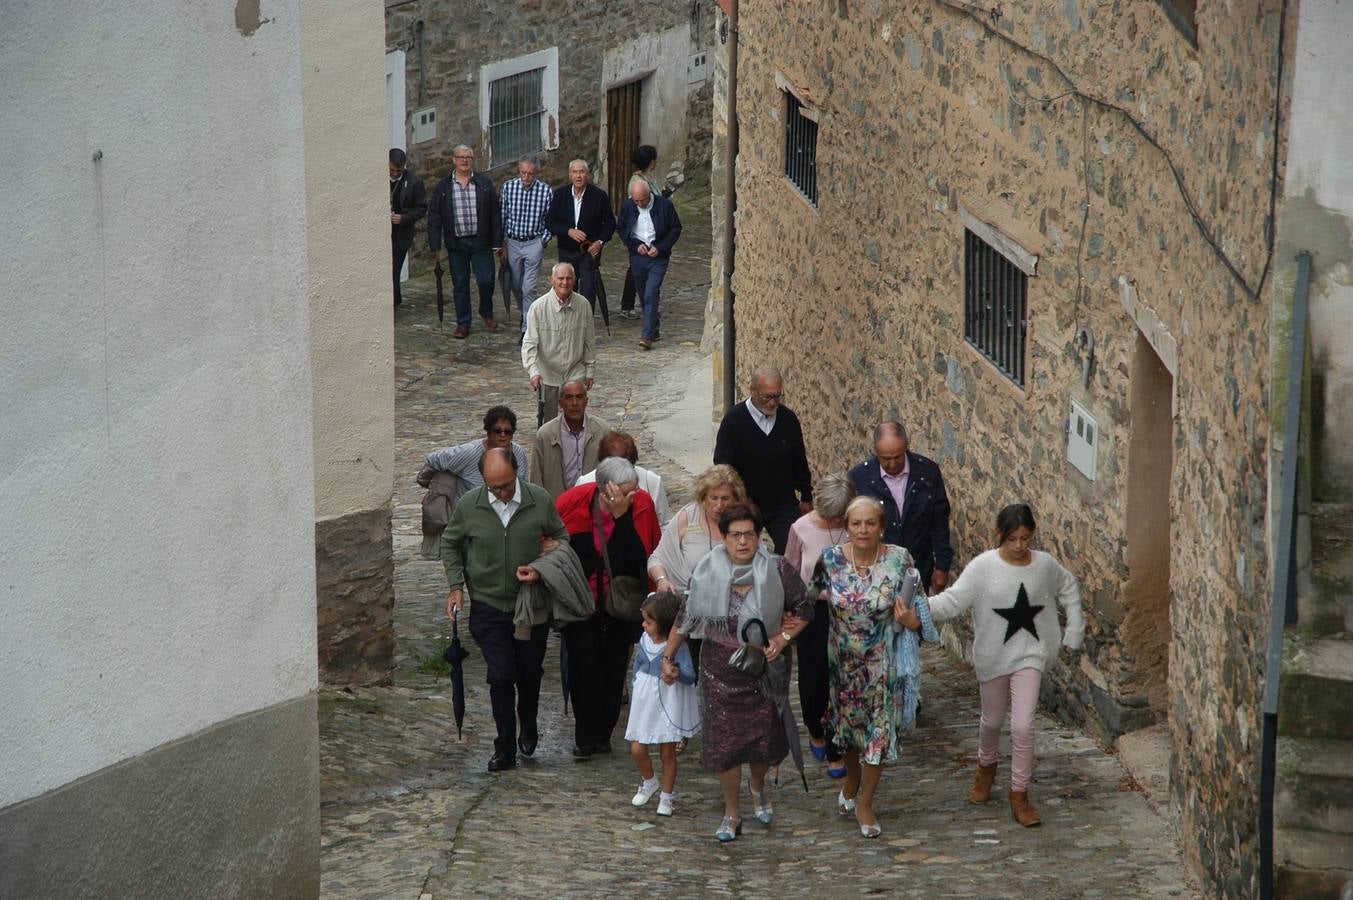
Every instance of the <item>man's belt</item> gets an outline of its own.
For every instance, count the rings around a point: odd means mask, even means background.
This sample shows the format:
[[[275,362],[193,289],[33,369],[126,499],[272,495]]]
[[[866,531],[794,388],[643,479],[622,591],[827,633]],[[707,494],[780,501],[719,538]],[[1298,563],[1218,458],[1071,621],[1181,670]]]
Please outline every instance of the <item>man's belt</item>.
[[[520,242],[525,242],[533,240],[538,240],[540,236],[518,236],[509,234],[507,238]]]

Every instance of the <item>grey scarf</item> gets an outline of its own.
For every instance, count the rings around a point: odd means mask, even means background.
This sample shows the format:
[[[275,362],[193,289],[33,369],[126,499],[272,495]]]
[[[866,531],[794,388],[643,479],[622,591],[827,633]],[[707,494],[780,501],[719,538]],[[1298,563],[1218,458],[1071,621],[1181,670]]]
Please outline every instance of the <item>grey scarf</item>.
[[[774,556],[762,546],[758,546],[756,554],[748,565],[734,564],[725,547],[717,544],[696,566],[691,577],[686,607],[684,631],[694,638],[729,638],[728,623],[731,587],[735,585],[752,585],[742,605],[735,638],[739,640],[749,620],[759,619],[765,627],[766,636],[778,633],[784,611],[784,592]],[[748,642],[762,646],[762,632],[754,627],[748,634]]]

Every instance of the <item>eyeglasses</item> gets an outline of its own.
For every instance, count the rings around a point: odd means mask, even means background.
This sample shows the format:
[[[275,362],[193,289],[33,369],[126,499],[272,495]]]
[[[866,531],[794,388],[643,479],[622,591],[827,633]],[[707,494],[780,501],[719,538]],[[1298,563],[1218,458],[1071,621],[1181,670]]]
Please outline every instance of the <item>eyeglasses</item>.
[[[491,433],[504,436],[511,436],[515,434],[515,429],[509,428],[494,427],[490,429]]]
[[[516,479],[505,484],[493,485],[486,485],[489,491],[495,494],[515,493]]]
[[[730,531],[726,533],[726,537],[737,543],[754,540],[758,538],[758,532],[754,531]]]
[[[782,397],[782,393],[763,393],[756,396],[763,402],[780,401]]]
[[[473,160],[473,155],[455,155],[452,159],[459,160]]]

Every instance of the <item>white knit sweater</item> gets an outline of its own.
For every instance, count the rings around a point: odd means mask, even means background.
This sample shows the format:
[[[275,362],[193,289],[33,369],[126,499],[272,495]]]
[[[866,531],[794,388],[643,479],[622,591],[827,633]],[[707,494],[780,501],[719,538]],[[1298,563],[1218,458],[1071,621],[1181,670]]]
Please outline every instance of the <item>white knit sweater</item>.
[[[1045,552],[1033,550],[1030,564],[1018,567],[1002,560],[998,550],[988,550],[972,560],[950,588],[928,599],[934,621],[952,619],[971,608],[974,634],[973,657],[978,681],[986,681],[1030,666],[1041,671],[1056,657],[1061,645],[1078,650],[1083,640],[1085,628],[1077,579]],[[1059,628],[1058,603],[1066,610],[1067,628],[1064,636]],[[1038,637],[1020,625],[1031,624]],[[1026,596],[1021,602],[1021,588]]]

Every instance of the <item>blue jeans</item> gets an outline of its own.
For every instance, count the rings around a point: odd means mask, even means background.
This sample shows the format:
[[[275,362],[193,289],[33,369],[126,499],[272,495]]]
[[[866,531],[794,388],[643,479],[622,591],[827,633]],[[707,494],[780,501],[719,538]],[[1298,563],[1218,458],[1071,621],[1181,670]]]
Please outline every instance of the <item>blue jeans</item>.
[[[665,256],[654,258],[631,253],[630,260],[630,267],[643,312],[642,337],[651,340],[659,335],[661,321],[659,308],[660,290],[671,257]]]
[[[479,292],[479,313],[485,319],[492,319],[495,281],[495,263],[492,248],[486,246],[476,237],[461,237],[456,242],[456,248],[447,250],[453,282],[453,293],[457,325],[468,329],[472,323],[470,300],[470,277],[472,267]]]

